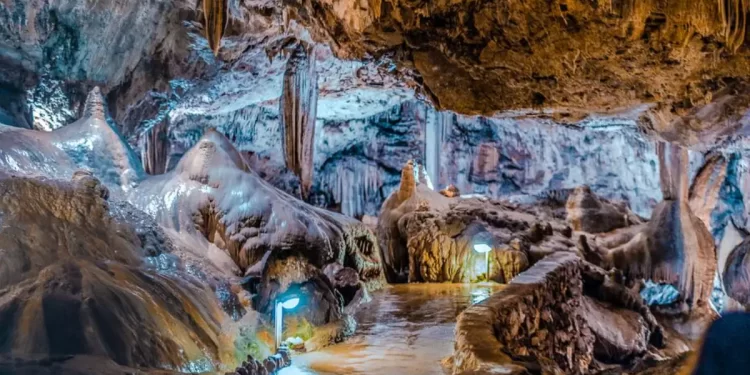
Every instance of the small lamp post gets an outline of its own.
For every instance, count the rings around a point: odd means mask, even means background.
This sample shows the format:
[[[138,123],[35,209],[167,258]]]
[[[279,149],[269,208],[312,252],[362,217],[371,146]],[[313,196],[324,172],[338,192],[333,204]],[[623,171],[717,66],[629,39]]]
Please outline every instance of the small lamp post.
[[[283,309],[289,310],[293,309],[299,305],[300,299],[295,295],[288,295],[283,298],[276,301],[275,308],[275,347],[277,351],[280,348],[282,340]]]
[[[489,281],[490,271],[489,254],[492,249],[492,247],[485,243],[475,243],[473,246],[474,250],[479,253],[484,253],[485,255],[486,269],[486,277],[487,281]]]

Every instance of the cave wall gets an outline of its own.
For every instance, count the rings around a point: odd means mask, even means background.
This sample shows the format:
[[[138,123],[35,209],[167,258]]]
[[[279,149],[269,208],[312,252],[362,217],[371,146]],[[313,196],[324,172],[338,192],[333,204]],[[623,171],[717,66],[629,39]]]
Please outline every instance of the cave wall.
[[[589,183],[595,193],[607,198],[628,201],[637,214],[648,216],[652,207],[661,199],[654,143],[637,132],[634,123],[612,122],[606,127],[566,127],[544,119],[519,120],[464,116],[437,111],[430,105],[417,101],[405,101],[387,111],[363,118],[350,120],[318,120],[316,129],[315,170],[316,176],[310,202],[356,217],[366,214],[376,216],[385,198],[397,187],[402,164],[409,159],[426,164],[428,173],[439,169],[439,178],[432,177],[437,189],[454,183],[463,194],[485,194],[495,197],[544,194]],[[283,164],[278,112],[274,107],[250,106],[236,111],[215,115],[181,114],[169,119],[170,164],[195,143],[206,127],[214,127],[227,136],[247,158],[252,168],[273,185],[298,196],[298,181]],[[437,143],[430,151],[426,139]]]
[[[494,197],[518,194],[541,194],[557,190],[571,189],[580,185],[588,184],[595,193],[606,198],[627,201],[637,214],[648,216],[653,205],[661,200],[658,176],[658,166],[653,142],[646,140],[638,134],[634,127],[627,124],[611,123],[611,129],[589,129],[577,127],[565,127],[548,120],[516,120],[492,119],[451,115],[454,120],[447,122],[451,128],[447,133],[441,157],[441,170],[440,185],[455,184],[463,194],[471,193],[484,194]]]
[[[425,106],[416,102],[407,101],[384,112],[365,118],[346,121],[336,120],[317,120],[314,166],[316,175],[310,200],[314,204],[341,212],[350,216],[358,217],[364,214],[376,216],[383,201],[399,185],[402,162],[411,158],[422,160],[424,140]],[[277,109],[261,106],[252,106],[225,114],[210,116],[188,114],[176,117],[170,125],[170,151],[168,159],[171,168],[185,151],[195,144],[206,127],[214,127],[229,138],[245,157],[252,169],[271,184],[299,197],[299,181],[284,165],[281,144],[281,134],[279,117]]]

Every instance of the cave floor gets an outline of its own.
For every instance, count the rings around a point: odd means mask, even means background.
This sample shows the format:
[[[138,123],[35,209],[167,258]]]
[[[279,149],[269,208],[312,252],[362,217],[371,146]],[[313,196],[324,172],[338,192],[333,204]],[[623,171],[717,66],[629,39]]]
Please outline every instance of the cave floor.
[[[298,375],[401,374],[440,375],[448,373],[440,363],[452,353],[456,318],[467,306],[480,301],[502,288],[500,284],[404,284],[388,286],[384,290],[374,293],[372,302],[362,307],[357,315],[358,327],[355,335],[344,342],[316,352],[294,355],[292,366],[281,371],[279,375]]]

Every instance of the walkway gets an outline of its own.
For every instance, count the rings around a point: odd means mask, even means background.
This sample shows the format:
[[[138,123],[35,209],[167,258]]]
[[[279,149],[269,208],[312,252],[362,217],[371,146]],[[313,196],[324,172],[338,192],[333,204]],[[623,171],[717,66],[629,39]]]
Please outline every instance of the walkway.
[[[442,375],[446,374],[440,362],[452,353],[456,316],[470,304],[479,302],[493,292],[500,289],[498,285],[424,284],[390,286],[374,295],[373,301],[365,306],[358,314],[359,325],[356,334],[343,343],[329,347],[321,351],[295,355],[292,367],[282,370],[279,375],[356,375],[360,374],[375,375]]]

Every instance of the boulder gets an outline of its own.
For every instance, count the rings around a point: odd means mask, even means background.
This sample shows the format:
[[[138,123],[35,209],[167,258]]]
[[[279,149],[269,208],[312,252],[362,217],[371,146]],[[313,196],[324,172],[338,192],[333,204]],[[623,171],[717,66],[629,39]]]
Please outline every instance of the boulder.
[[[630,359],[644,354],[648,348],[650,331],[645,321],[637,312],[611,306],[584,295],[582,302],[582,314],[595,337],[594,352],[595,357],[605,362],[616,363],[621,363]]]
[[[594,233],[601,233],[642,223],[642,220],[625,206],[613,204],[595,195],[588,186],[582,186],[573,190],[566,203],[567,219],[573,230]]]

